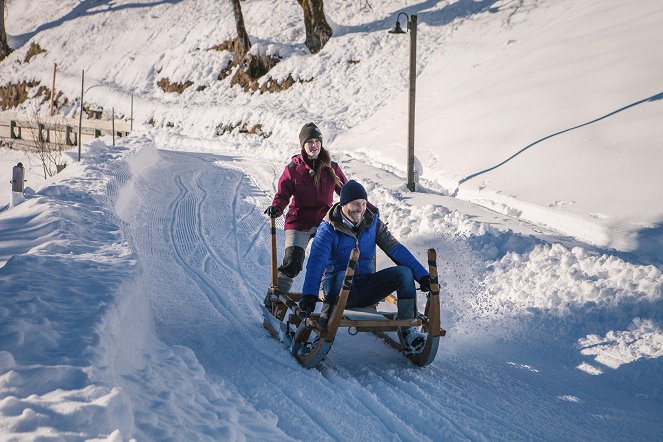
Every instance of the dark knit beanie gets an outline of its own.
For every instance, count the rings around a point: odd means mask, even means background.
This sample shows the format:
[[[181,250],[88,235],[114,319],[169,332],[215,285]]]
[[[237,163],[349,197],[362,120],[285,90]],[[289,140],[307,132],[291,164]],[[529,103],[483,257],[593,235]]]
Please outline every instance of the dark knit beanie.
[[[344,205],[350,202],[358,199],[362,199],[367,200],[367,193],[363,186],[357,182],[353,180],[349,180],[341,189],[340,196],[340,205]]]
[[[304,125],[301,130],[299,134],[300,147],[303,148],[305,143],[310,139],[319,139],[322,143],[322,134],[319,128],[315,124],[311,122]]]

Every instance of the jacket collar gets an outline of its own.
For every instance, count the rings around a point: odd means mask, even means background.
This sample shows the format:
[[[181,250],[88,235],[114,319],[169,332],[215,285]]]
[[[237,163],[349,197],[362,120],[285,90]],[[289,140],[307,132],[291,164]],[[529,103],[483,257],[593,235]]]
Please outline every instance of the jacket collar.
[[[324,219],[326,221],[333,226],[335,230],[345,233],[353,237],[358,238],[359,234],[366,228],[372,224],[373,220],[373,214],[367,209],[360,223],[353,229],[343,222],[340,203],[335,203],[328,212]]]
[[[313,170],[313,169],[310,164],[306,161],[302,154],[301,153],[292,157],[292,161],[296,166],[298,170],[304,171]]]

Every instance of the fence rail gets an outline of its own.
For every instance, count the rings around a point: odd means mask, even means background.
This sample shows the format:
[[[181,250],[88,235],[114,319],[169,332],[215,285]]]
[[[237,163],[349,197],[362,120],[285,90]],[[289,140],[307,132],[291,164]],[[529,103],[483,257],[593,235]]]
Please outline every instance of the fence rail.
[[[36,142],[51,142],[51,140],[62,140],[60,144],[73,147],[78,146],[78,119],[61,117],[31,116],[6,111],[0,113],[0,137],[5,143],[19,148],[23,147],[28,148]],[[83,119],[81,125],[81,142],[84,143],[105,135],[113,135],[113,130],[118,137],[127,136],[131,130],[131,123],[119,120],[99,120]]]

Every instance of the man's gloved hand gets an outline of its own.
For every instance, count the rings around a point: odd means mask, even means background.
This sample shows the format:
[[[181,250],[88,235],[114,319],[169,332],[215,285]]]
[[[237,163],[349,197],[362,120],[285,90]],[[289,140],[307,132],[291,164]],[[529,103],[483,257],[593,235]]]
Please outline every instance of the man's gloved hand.
[[[271,218],[278,218],[281,214],[281,209],[277,206],[270,206],[263,212],[266,214]]]
[[[423,277],[419,280],[419,282],[421,291],[425,292],[429,292],[431,289],[430,275],[427,275]]]
[[[299,303],[300,308],[308,314],[310,315],[312,313],[315,308],[317,301],[317,296],[307,295],[306,296],[302,296],[302,297]]]

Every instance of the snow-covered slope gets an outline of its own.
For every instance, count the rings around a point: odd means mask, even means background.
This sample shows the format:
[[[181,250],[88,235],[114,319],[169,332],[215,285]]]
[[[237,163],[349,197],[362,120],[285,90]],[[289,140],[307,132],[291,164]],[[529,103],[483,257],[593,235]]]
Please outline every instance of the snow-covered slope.
[[[663,8],[656,2],[620,2],[586,1],[541,3],[538,7],[523,4],[524,11],[509,18],[487,20],[473,26],[462,26],[422,71],[417,83],[418,92],[416,146],[418,173],[426,186],[436,185],[460,197],[594,243],[659,259],[654,249],[663,247],[660,231],[663,213],[660,202],[663,126],[663,86],[657,73],[663,68],[660,50],[663,45]],[[407,104],[404,94],[338,140],[347,148],[369,154],[381,145],[379,158],[386,164],[403,169],[406,140]],[[649,245],[652,231],[656,231],[656,248]]]
[[[662,6],[650,1],[516,1],[397,2],[344,0],[325,4],[336,34],[318,56],[305,50],[301,12],[295,2],[242,1],[247,28],[257,48],[282,55],[273,77],[306,80],[279,94],[249,94],[215,79],[230,55],[208,49],[234,35],[230,4],[211,0],[9,1],[8,30],[16,51],[0,65],[0,85],[34,78],[49,86],[53,61],[59,63],[58,87],[71,101],[64,111],[74,114],[82,69],[86,69],[86,101],[128,115],[130,94],[135,94],[138,130],[113,148],[107,139],[84,146],[82,162],[45,181],[31,174],[25,201],[10,208],[8,188],[0,192],[0,436],[7,439],[128,440],[524,440],[658,440],[663,429],[663,286],[660,215],[661,177],[656,172],[661,107],[659,73]],[[320,370],[303,370],[264,330],[259,308],[269,278],[268,225],[262,211],[289,156],[297,152],[296,132],[308,120],[321,124],[327,145],[348,175],[364,183],[390,229],[423,261],[427,247],[438,249],[443,292],[442,321],[447,333],[435,363],[421,370],[371,336],[341,334]],[[417,159],[421,192],[411,193],[404,187],[407,37],[386,34],[400,11],[419,14]],[[161,78],[194,82],[183,94],[165,94],[155,84]],[[262,124],[267,137],[218,130],[230,123]],[[30,162],[18,152],[0,151],[0,176],[4,181],[16,161]],[[24,63],[24,56],[33,41],[48,51]],[[522,153],[493,170],[472,177],[526,148]],[[32,112],[40,105],[30,100],[20,110]]]

